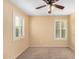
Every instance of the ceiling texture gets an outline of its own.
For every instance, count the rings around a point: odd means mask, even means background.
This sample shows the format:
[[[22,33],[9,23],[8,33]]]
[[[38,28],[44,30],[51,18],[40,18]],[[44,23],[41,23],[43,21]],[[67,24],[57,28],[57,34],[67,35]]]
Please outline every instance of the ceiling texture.
[[[46,4],[43,0],[10,0],[12,4],[13,3],[14,4],[27,14],[30,16],[42,16],[55,15],[68,15],[75,11],[74,7],[75,9],[75,1],[73,0],[60,0],[57,2],[56,3],[56,4],[63,5],[65,8],[62,10],[55,8],[53,9],[51,14],[48,14],[48,8],[46,7],[36,10],[38,9],[35,9],[35,8],[40,6]]]

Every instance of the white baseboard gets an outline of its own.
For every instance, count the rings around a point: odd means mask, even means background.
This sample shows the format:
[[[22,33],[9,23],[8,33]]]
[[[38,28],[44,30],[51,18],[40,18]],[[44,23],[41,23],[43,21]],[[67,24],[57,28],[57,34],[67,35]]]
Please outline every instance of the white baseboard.
[[[68,45],[30,45],[30,47],[68,47]]]
[[[15,59],[20,55],[27,49],[30,47],[26,47],[26,48],[15,56],[14,57]]]
[[[75,48],[71,47],[68,47],[72,50],[75,51]]]

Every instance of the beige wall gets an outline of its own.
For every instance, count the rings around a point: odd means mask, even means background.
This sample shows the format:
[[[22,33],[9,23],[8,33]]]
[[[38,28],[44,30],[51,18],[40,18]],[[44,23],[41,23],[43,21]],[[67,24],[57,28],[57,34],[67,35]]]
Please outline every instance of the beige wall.
[[[9,2],[6,0],[4,2],[4,59],[15,59],[15,57],[16,57],[21,53],[27,48],[28,48],[29,44],[28,40],[29,42],[28,38],[29,39],[28,37],[29,33],[28,35],[29,29],[29,24],[28,26],[29,22],[29,19],[28,21],[29,17],[30,16],[25,15],[24,13],[19,10],[18,9],[17,7],[12,5],[13,4],[9,4],[11,3]],[[25,34],[24,38],[21,38],[23,39],[13,41],[12,36],[12,12],[16,12],[15,11],[20,15],[24,17],[25,21],[24,19],[25,23]]]
[[[69,17],[69,30],[70,28],[69,33],[69,45],[71,49],[75,50],[75,14],[73,12]]]
[[[55,19],[59,19],[68,20],[68,16],[34,16],[30,17],[30,47],[68,47],[68,39],[66,40],[54,40],[54,30],[53,32],[54,28],[55,27],[53,27]]]

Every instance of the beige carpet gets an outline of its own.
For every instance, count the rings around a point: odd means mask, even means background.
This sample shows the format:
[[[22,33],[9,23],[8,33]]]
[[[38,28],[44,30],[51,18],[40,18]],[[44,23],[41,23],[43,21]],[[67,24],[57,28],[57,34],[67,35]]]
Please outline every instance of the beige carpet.
[[[74,51],[70,50],[72,49],[66,48],[28,48],[25,52],[15,59],[75,59]]]

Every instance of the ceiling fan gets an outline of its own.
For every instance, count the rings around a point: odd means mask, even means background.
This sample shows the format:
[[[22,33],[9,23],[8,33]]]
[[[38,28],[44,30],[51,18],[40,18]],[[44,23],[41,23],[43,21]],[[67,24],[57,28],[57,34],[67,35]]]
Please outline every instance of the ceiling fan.
[[[55,7],[62,10],[63,8],[64,10],[64,6],[63,6],[56,4],[55,3],[60,0],[42,0],[48,5],[43,5],[36,8],[37,9],[38,9],[48,6],[48,13],[50,14],[52,10],[53,7]]]

